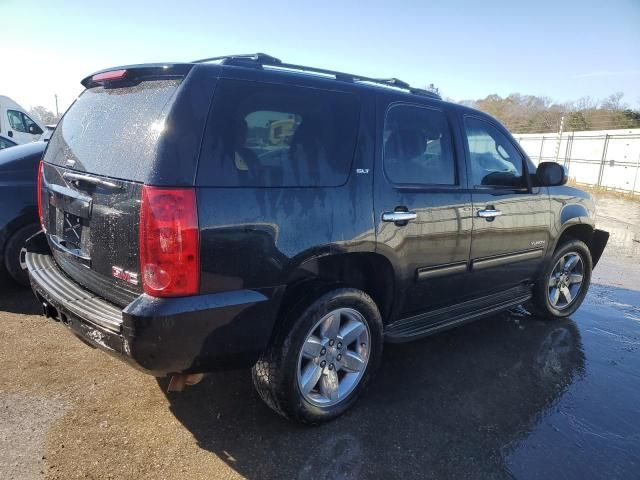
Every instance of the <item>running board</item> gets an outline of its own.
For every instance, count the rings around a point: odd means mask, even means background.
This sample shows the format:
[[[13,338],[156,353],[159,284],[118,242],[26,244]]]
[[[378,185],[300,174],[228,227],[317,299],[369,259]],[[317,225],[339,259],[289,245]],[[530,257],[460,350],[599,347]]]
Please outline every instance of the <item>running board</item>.
[[[442,331],[482,317],[489,316],[528,301],[532,297],[531,287],[527,285],[522,285],[490,296],[472,300],[456,305],[438,309],[425,313],[401,319],[387,326],[384,333],[386,341],[394,343],[406,342]]]

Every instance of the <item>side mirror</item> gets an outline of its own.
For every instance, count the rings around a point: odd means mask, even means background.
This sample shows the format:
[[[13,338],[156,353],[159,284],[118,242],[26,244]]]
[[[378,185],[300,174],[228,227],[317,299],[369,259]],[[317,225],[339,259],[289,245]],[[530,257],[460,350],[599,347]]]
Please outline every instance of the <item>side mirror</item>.
[[[41,135],[43,132],[37,125],[31,124],[28,127],[28,133],[33,134]]]
[[[564,185],[568,179],[567,174],[563,166],[555,162],[541,162],[538,166],[536,173],[537,180],[540,186],[555,186]]]

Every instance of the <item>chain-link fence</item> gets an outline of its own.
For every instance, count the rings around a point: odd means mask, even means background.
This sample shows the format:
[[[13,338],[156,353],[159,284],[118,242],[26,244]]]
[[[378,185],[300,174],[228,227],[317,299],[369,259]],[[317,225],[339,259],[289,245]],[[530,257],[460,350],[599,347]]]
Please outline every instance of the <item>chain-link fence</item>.
[[[564,165],[568,170],[569,177],[578,183],[640,195],[640,128],[630,130],[612,130],[537,134],[514,134],[515,137],[533,161],[537,163],[544,161],[555,161]]]

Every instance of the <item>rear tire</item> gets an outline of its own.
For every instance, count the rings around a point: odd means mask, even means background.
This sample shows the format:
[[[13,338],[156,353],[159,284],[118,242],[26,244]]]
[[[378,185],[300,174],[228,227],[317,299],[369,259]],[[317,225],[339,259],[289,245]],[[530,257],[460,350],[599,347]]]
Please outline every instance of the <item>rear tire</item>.
[[[592,259],[591,254],[586,244],[579,240],[569,240],[559,245],[535,285],[533,298],[528,306],[536,316],[550,319],[567,317],[571,315],[579,308],[587,293],[590,284],[592,269]]]
[[[326,293],[306,307],[295,312],[286,320],[270,346],[253,368],[253,380],[255,388],[267,405],[284,417],[304,423],[317,423],[334,419],[351,407],[362,393],[377,369],[381,360],[383,345],[383,328],[381,316],[375,303],[365,292],[351,288],[341,288]]]
[[[26,240],[37,232],[40,227],[36,224],[32,224],[21,228],[11,236],[6,245],[4,256],[4,262],[7,272],[14,281],[20,285],[25,286],[29,286],[29,281],[28,272],[24,263],[25,245]]]

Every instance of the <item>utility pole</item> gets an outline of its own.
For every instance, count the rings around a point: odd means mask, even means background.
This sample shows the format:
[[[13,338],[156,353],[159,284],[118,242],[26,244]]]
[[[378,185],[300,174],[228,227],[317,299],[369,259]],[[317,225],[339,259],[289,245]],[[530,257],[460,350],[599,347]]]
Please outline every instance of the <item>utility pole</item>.
[[[556,146],[556,156],[555,161],[557,164],[559,157],[559,152],[562,139],[563,130],[564,126],[564,121],[565,117],[563,114],[560,121],[559,131],[558,134],[558,138]]]
[[[56,122],[59,121],[60,116],[59,115],[58,102],[58,98],[57,94],[54,94],[55,99],[56,115]]]

